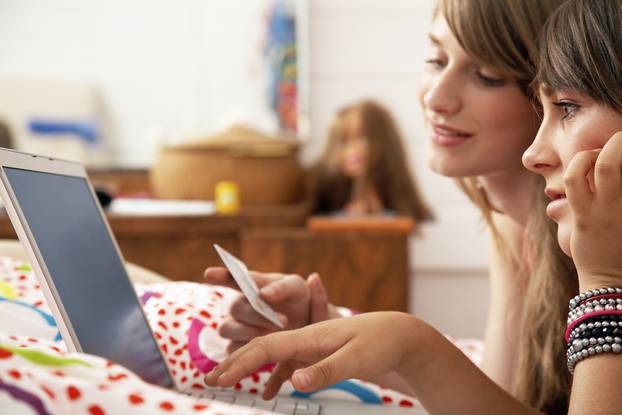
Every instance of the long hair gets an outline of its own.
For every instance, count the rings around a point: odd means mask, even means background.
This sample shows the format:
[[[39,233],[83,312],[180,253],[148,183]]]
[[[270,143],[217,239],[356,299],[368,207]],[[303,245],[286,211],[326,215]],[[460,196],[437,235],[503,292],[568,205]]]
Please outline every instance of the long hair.
[[[622,5],[619,1],[599,0],[569,0],[552,14],[544,29],[541,41],[539,67],[534,83],[535,89],[542,85],[551,90],[572,90],[590,97],[599,103],[607,106],[622,114],[622,27]],[[530,226],[531,241],[538,256],[527,295],[524,330],[529,330],[530,335],[522,338],[523,352],[519,358],[518,377],[524,379],[535,379],[534,383],[521,383],[516,391],[520,398],[537,406],[542,406],[556,391],[569,390],[571,383],[563,355],[553,356],[548,353],[542,354],[541,350],[562,350],[566,347],[562,334],[565,327],[568,300],[578,292],[578,280],[575,267],[571,260],[562,253],[556,242],[556,224],[535,216]],[[544,211],[544,202],[534,210]]]
[[[423,199],[417,185],[415,177],[409,169],[400,132],[395,121],[387,109],[375,101],[365,100],[345,107],[338,111],[329,130],[327,145],[323,156],[315,168],[316,184],[316,212],[328,212],[341,210],[350,199],[354,186],[354,180],[341,171],[338,158],[347,128],[346,123],[349,115],[354,112],[359,115],[362,125],[362,130],[368,145],[368,161],[364,175],[376,191],[384,207],[404,215],[410,216],[419,224],[433,219],[433,214]]]
[[[564,326],[569,293],[576,291],[576,284],[574,266],[562,253],[555,238],[555,224],[546,217],[543,202],[543,182],[534,175],[534,195],[533,206],[525,234],[525,245],[517,257],[495,227],[493,220],[493,209],[483,188],[475,177],[457,179],[459,186],[479,209],[490,228],[496,247],[504,257],[517,266],[519,277],[527,277],[527,286],[517,339],[518,345],[517,370],[512,387],[513,394],[523,402],[548,413],[565,413],[569,396],[569,376],[562,366],[565,348],[561,334]],[[486,65],[503,70],[512,76],[526,96],[533,98],[530,86],[536,75],[539,52],[538,38],[544,27],[547,19],[565,0],[439,0],[435,14],[443,16],[462,47],[469,55]],[[534,110],[538,109],[534,98]],[[545,269],[553,273],[547,276]]]
[[[509,73],[515,80],[525,95],[532,97],[530,86],[537,72],[538,36],[542,29],[547,18],[565,0],[439,0],[433,16],[443,16],[463,49],[470,55],[482,63]],[[491,231],[494,241],[503,254],[510,255],[492,220],[493,208],[483,188],[475,177],[464,177],[456,180],[459,187],[480,210]]]

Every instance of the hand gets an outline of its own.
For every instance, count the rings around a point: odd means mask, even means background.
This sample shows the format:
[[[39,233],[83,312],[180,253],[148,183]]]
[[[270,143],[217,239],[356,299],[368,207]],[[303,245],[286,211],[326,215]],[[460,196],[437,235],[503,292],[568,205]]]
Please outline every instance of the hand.
[[[251,272],[251,276],[260,289],[260,296],[274,308],[287,330],[302,327],[310,323],[329,319],[328,302],[326,293],[319,276],[315,273],[310,275],[306,281],[298,275],[289,275],[273,273],[267,274],[255,272]],[[279,328],[267,320],[253,309],[244,296],[240,294],[239,298],[232,303],[229,315],[220,326],[219,331],[220,335],[231,340],[227,350],[231,353],[257,336],[261,336],[278,330]],[[208,268],[205,272],[205,277],[208,283],[239,289],[231,276],[226,269],[220,268]]]
[[[406,363],[412,364],[412,357],[407,354],[416,342],[413,337],[417,330],[417,319],[409,314],[394,312],[368,313],[345,319],[330,320],[308,326],[298,330],[275,333],[255,339],[235,352],[207,375],[204,380],[208,386],[230,387],[267,363],[280,362],[271,374],[263,394],[264,399],[271,399],[278,391],[284,382],[290,379],[294,387],[300,391],[307,392],[319,389],[349,378],[367,379],[398,370],[408,370]]]
[[[571,253],[577,269],[582,290],[607,286],[622,286],[622,256],[620,252],[622,241],[622,131],[612,136],[601,150],[584,151],[577,153],[569,164],[564,178],[566,194],[573,216],[573,226],[570,244]]]

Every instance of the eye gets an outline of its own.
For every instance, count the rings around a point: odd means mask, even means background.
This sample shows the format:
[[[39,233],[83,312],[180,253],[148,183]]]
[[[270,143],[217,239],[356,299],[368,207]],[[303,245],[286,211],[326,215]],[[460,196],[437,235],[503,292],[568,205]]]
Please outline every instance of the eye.
[[[440,69],[444,68],[446,65],[445,61],[443,59],[439,58],[429,58],[425,60],[425,63],[430,65],[435,68]]]
[[[496,78],[485,75],[478,71],[476,74],[479,79],[483,85],[491,87],[495,87],[502,86],[506,84],[506,79],[502,78]]]
[[[554,105],[562,110],[564,114],[561,119],[563,121],[567,120],[573,117],[579,109],[581,107],[577,104],[566,100],[561,100],[553,103]]]

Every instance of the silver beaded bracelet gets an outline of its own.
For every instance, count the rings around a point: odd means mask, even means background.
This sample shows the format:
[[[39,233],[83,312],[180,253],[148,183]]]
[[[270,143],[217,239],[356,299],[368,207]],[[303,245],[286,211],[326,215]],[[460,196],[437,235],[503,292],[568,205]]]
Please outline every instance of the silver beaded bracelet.
[[[571,374],[574,372],[574,368],[577,363],[585,358],[599,354],[612,352],[613,353],[618,354],[622,353],[622,340],[618,337],[614,338],[610,336],[604,338],[602,337],[586,339],[576,339],[568,349],[567,354],[567,365],[568,369]]]
[[[622,327],[622,323],[612,315],[619,315],[622,310],[622,298],[596,298],[591,301],[586,301],[591,298],[599,296],[616,295],[622,295],[622,288],[607,287],[587,291],[576,296],[570,300],[566,334],[570,330],[570,337],[566,337],[568,341],[567,358],[568,371],[572,374],[577,363],[591,356],[606,353],[622,354],[622,337],[607,335],[603,337],[586,337],[594,332],[587,333],[587,330],[604,327],[617,328],[613,332],[618,332],[618,328]],[[570,327],[583,317],[594,313],[600,314],[600,321],[590,322],[591,318],[585,317],[587,321],[575,327]],[[608,316],[608,311],[613,312]]]

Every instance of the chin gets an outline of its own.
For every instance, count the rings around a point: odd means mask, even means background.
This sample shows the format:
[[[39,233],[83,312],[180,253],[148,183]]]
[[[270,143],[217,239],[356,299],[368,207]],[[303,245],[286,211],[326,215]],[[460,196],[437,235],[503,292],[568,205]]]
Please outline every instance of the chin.
[[[440,157],[435,154],[430,154],[428,158],[428,165],[431,170],[437,173],[446,177],[455,178],[460,178],[472,176],[475,176],[471,170],[461,165],[461,163],[454,160],[448,159],[445,157]]]
[[[572,258],[571,249],[570,250],[571,243],[570,245],[571,237],[571,231],[569,227],[564,225],[560,223],[558,227],[558,231],[557,236],[559,245],[562,250],[568,257]]]

